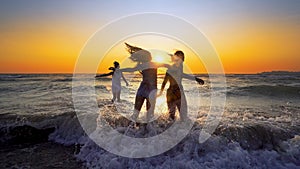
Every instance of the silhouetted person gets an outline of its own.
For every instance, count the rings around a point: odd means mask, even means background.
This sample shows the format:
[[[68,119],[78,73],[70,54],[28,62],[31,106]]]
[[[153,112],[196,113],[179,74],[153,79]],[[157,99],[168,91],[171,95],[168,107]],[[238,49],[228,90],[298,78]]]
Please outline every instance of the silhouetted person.
[[[152,57],[150,52],[146,50],[141,49],[133,53],[130,57],[131,61],[138,62],[136,66],[132,68],[129,68],[121,69],[122,72],[130,72],[139,71],[142,75],[142,81],[137,91],[135,99],[134,112],[133,117],[132,115],[133,121],[137,119],[144,101],[146,100],[147,117],[147,121],[149,121],[154,115],[154,110],[156,101],[157,89],[157,69],[160,67],[168,67],[171,65],[165,64],[152,62]]]
[[[182,120],[186,120],[187,118],[187,104],[182,83],[182,78],[186,78],[192,80],[196,80],[199,84],[203,85],[204,81],[201,79],[194,76],[191,76],[183,73],[184,52],[180,51],[176,51],[172,57],[172,60],[173,64],[168,70],[165,75],[161,88],[159,95],[161,95],[164,89],[167,82],[169,81],[170,83],[169,87],[167,90],[167,102],[169,113],[169,119],[174,120],[175,118],[176,106],[178,110],[180,115],[180,119]]]
[[[128,83],[123,74],[120,70],[120,66],[118,62],[117,61],[113,62],[114,66],[115,67],[111,67],[108,69],[112,71],[111,72],[106,74],[97,75],[96,77],[104,77],[112,75],[112,91],[113,95],[112,102],[113,102],[117,99],[118,103],[119,102],[121,101],[120,97],[121,91],[121,79],[122,77],[126,84],[127,87],[128,85]]]

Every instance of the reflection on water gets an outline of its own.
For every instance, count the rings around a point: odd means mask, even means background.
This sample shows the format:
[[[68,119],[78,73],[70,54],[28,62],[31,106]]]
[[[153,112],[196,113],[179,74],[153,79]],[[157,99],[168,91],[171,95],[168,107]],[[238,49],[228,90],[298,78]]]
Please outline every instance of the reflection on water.
[[[128,117],[132,114],[135,95],[140,81],[140,77],[126,75],[130,84],[127,88],[123,82],[121,96],[122,102],[113,104],[110,102],[111,96],[111,78],[96,79],[83,75],[77,79],[73,79],[71,75],[49,75],[0,75],[0,107],[1,143],[15,137],[28,136],[28,131],[23,129],[29,126],[33,126],[32,130],[38,133],[48,128],[55,129],[49,136],[49,140],[66,145],[81,144],[82,148],[76,157],[84,162],[88,167],[103,168],[110,166],[115,166],[143,168],[166,168],[170,166],[181,168],[188,166],[192,168],[270,168],[295,168],[300,165],[299,137],[300,129],[300,108],[299,104],[300,98],[300,74],[294,74],[275,75],[269,74],[245,75],[226,75],[227,90],[223,90],[219,83],[218,76],[209,77],[205,75],[199,75],[207,83],[203,86],[199,86],[195,81],[183,80],[183,84],[188,103],[189,116],[194,114],[197,120],[190,134],[179,144],[170,151],[156,157],[145,159],[132,159],[116,156],[100,148],[87,138],[77,120],[72,99],[72,80],[79,82],[73,87],[79,90],[92,89],[92,93],[80,91],[81,103],[87,103],[95,97],[99,107],[116,108],[121,115]],[[198,140],[200,131],[208,116],[211,102],[211,83],[215,84],[215,95],[227,92],[225,111],[220,123],[213,136],[203,144],[199,144]],[[165,93],[157,98],[156,109],[156,117],[167,116],[167,111]],[[100,112],[86,113],[87,119],[95,123]],[[84,104],[80,111],[87,112],[91,109],[88,104]],[[159,89],[163,77],[159,75],[158,84]],[[132,134],[139,134],[137,130],[131,129]],[[145,108],[143,106],[141,116],[145,116]],[[15,131],[18,135],[10,132]],[[113,121],[118,120],[111,117]]]

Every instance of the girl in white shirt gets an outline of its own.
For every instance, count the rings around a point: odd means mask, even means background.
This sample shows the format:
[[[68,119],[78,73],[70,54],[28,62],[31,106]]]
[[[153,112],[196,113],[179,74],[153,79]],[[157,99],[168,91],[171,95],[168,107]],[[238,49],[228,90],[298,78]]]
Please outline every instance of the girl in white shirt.
[[[123,74],[119,69],[120,69],[120,64],[116,61],[112,64],[114,64],[114,67],[110,67],[109,70],[111,70],[111,72],[106,74],[98,75],[95,77],[104,77],[112,75],[112,90],[113,96],[112,101],[113,103],[116,99],[118,103],[119,102],[121,101],[120,97],[121,91],[121,79],[122,77],[126,84],[127,87],[128,85],[128,83]]]

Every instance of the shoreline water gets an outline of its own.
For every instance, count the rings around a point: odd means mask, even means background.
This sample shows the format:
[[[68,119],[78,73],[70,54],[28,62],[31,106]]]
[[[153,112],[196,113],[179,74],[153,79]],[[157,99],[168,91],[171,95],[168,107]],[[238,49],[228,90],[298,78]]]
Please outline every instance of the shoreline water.
[[[206,120],[209,110],[209,104],[201,101],[202,105],[197,110],[197,120],[190,133],[183,141],[167,152],[158,156],[147,159],[131,159],[114,155],[100,148],[86,137],[78,121],[72,99],[72,80],[71,75],[59,75],[16,75],[7,77],[0,75],[0,128],[1,142],[0,152],[3,159],[1,166],[20,167],[29,167],[50,166],[50,160],[57,160],[52,163],[60,168],[65,168],[59,159],[53,159],[57,156],[69,161],[69,166],[96,168],[108,168],[116,166],[142,168],[148,167],[159,168],[174,166],[178,168],[186,167],[195,168],[201,167],[228,168],[267,168],[271,167],[280,168],[297,168],[300,164],[300,108],[298,104],[300,97],[300,76],[288,75],[227,75],[227,100],[225,110],[221,122],[212,137],[205,144],[199,144],[198,140],[200,131]],[[111,83],[109,79],[98,79],[91,87],[95,87],[95,93],[99,106],[108,106],[108,112],[112,112],[111,108],[117,104],[112,104],[109,100],[111,96],[110,89]],[[122,88],[122,97],[125,101],[120,105],[125,112],[131,112],[135,91],[139,81],[139,77],[131,79],[131,86]],[[199,90],[202,98],[210,98],[209,79],[205,78],[207,85],[200,88],[185,80],[184,85],[188,99],[194,99],[193,91]],[[37,159],[39,152],[46,155],[42,165]],[[74,153],[76,144],[83,146],[75,157]],[[99,114],[87,114],[88,119],[97,119]],[[138,135],[139,131],[135,129],[130,131],[132,135]],[[11,144],[7,144],[7,140],[13,140],[14,136],[18,138]],[[85,87],[85,81],[91,79],[84,79],[79,87]],[[111,121],[118,121],[117,116],[112,116]],[[123,131],[122,126],[115,126]],[[23,151],[28,156],[21,156]],[[89,106],[83,108],[89,111]],[[24,140],[21,143],[16,140]],[[50,159],[48,164],[46,158]],[[92,131],[97,127],[93,126]]]
[[[216,166],[216,168],[220,167],[227,163],[229,168],[234,168],[238,166],[244,167],[255,166],[259,168],[265,168],[262,166],[264,160],[270,160],[266,166],[271,166],[272,163],[276,163],[278,169],[286,167],[294,168],[300,164],[300,160],[298,156],[300,152],[297,148],[300,144],[300,127],[296,124],[292,125],[291,121],[284,118],[275,120],[281,123],[276,123],[272,120],[262,120],[262,118],[273,118],[261,113],[231,113],[227,112],[224,119],[221,122],[211,138],[203,144],[198,144],[198,137],[204,122],[207,114],[203,113],[196,122],[189,135],[176,146],[167,152],[157,157],[152,157],[148,159],[130,159],[114,155],[102,149],[93,143],[93,141],[88,139],[80,143],[83,147],[78,151],[75,144],[80,142],[79,140],[85,137],[83,133],[79,134],[78,130],[79,124],[75,114],[62,115],[55,118],[57,123],[51,123],[56,128],[54,132],[50,132],[47,140],[43,140],[37,143],[25,142],[18,144],[11,144],[9,148],[0,147],[0,154],[3,159],[0,165],[3,168],[16,168],[20,167],[27,168],[47,168],[51,167],[58,168],[100,168],[109,168],[113,166],[118,166],[131,167],[138,164],[137,168],[150,167],[159,167],[160,164],[167,166],[171,165],[171,160],[166,163],[156,163],[157,158],[162,158],[166,160],[170,160],[185,154],[188,158],[182,158],[183,161],[190,160],[199,160],[203,163],[206,160],[210,161],[210,155],[225,155],[221,166]],[[124,124],[127,124],[121,116],[112,114],[115,110],[114,105],[107,100],[101,100],[100,106],[106,105],[110,110],[102,114],[113,123],[118,130],[123,131]],[[230,163],[231,156],[239,154],[241,157],[249,158],[248,163]],[[24,136],[26,132],[32,133],[32,131],[19,129],[19,136]],[[108,158],[112,160],[117,159],[106,163],[100,158]],[[139,129],[134,129],[131,133],[140,133]],[[287,125],[291,125],[290,129],[281,128]],[[217,164],[206,162],[208,166]],[[44,127],[36,130],[45,131]],[[24,124],[20,127],[25,127],[29,124]],[[266,158],[260,162],[259,158]],[[199,164],[191,164],[191,166],[196,166]],[[96,159],[102,162],[93,161]],[[177,164],[179,168],[182,164]],[[31,126],[35,126],[33,122]],[[13,118],[11,116],[7,119]],[[15,128],[8,128],[12,130]],[[42,121],[41,118],[37,118]],[[234,121],[229,119],[235,119]],[[166,122],[165,120],[160,122]]]

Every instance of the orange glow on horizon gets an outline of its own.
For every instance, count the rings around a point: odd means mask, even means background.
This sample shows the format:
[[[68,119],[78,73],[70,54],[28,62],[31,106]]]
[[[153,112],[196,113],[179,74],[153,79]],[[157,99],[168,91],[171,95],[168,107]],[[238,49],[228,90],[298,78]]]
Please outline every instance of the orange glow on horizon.
[[[230,36],[218,33],[207,35],[215,47],[219,55],[223,65],[225,73],[256,73],[266,71],[280,70],[293,71],[300,71],[300,53],[299,51],[300,45],[298,41],[299,34],[293,34],[297,30],[286,32],[284,26],[273,29],[267,25],[264,29],[253,31],[245,31],[246,27],[240,27],[235,30],[230,30]],[[73,73],[79,53],[88,38],[88,34],[79,36],[71,32],[68,34],[59,31],[49,30],[45,28],[44,32],[35,32],[25,31],[13,33],[1,33],[0,49],[1,61],[0,73]],[[171,39],[164,37],[154,37],[144,36],[142,37],[133,37],[126,40],[134,45],[149,49],[159,49],[171,53],[178,49],[183,50],[186,56],[185,64],[195,73],[206,73],[205,65],[193,52],[187,47]],[[131,67],[136,65],[128,60],[129,54],[126,52],[124,42],[121,42],[112,48],[102,60],[99,64],[98,73],[107,72],[114,60],[120,61],[122,67]],[[153,61],[160,62],[169,62],[169,58],[156,55],[158,56],[153,56]],[[293,30],[298,28],[289,28]]]
[[[90,3],[74,2],[70,3],[66,2],[55,3],[46,1],[15,3],[11,1],[6,1],[1,4],[0,17],[1,22],[0,31],[0,73],[73,73],[78,55],[91,36],[108,24],[127,16],[139,13],[154,11],[179,17],[191,24],[205,35],[215,48],[220,57],[225,73],[254,73],[277,70],[288,71],[300,71],[300,25],[299,18],[300,14],[298,1],[285,2],[281,1],[272,2],[248,1],[217,2],[213,1],[173,2],[150,2],[129,3],[124,1],[117,3],[109,1],[94,1]],[[171,53],[178,49],[183,50],[186,55],[185,63],[194,73],[206,73],[205,63],[200,60],[206,56],[195,56],[192,49],[173,39],[165,37],[144,37],[130,37],[123,41],[148,49],[159,49]],[[122,41],[113,43],[119,43],[108,52],[99,63],[98,72],[107,72],[113,61],[118,59],[122,68],[136,65],[128,60],[128,54]],[[145,26],[145,32],[152,25],[155,31],[160,29],[160,22],[147,26],[146,21],[138,26]],[[103,43],[111,39],[109,33],[100,38]],[[158,62],[168,61],[168,57],[158,59],[154,54],[153,59]],[[89,64],[96,61],[88,60],[85,67],[88,71]],[[124,31],[131,28],[125,26],[119,30]],[[119,32],[115,32],[114,35],[118,36]],[[180,29],[176,25],[173,29]],[[186,36],[194,37],[190,34]],[[195,41],[200,40],[195,37]],[[204,47],[199,44],[199,48]],[[102,46],[94,46],[97,48]]]

